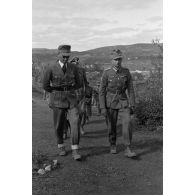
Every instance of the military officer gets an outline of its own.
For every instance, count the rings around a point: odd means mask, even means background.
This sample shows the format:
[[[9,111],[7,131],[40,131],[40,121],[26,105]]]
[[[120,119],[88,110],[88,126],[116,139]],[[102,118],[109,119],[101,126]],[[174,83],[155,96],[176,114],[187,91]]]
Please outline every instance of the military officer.
[[[109,136],[110,147],[110,151],[113,155],[117,153],[116,142],[116,137],[117,139],[116,132],[117,118],[120,110],[121,117],[122,121],[122,129],[124,142],[126,146],[125,156],[130,158],[136,156],[136,153],[132,152],[131,148],[132,132],[131,121],[131,117],[130,112],[134,111],[135,102],[135,98],[132,79],[131,75],[128,69],[121,66],[122,60],[122,52],[118,49],[114,49],[111,54],[112,62],[112,67],[104,71],[101,82],[99,93],[99,99],[100,103],[101,113],[106,116],[108,130]]]
[[[79,78],[78,71],[76,67],[72,64],[68,62],[71,52],[71,45],[60,45],[58,48],[58,56],[57,54],[58,60],[53,65],[49,66],[44,74],[43,83],[43,89],[50,94],[49,101],[49,105],[53,111],[53,115],[54,127],[57,138],[57,143],[59,150],[59,155],[63,156],[67,154],[66,153],[65,146],[63,142],[63,135],[66,119],[67,114],[68,116],[71,128],[71,143],[72,155],[75,160],[80,160],[81,156],[78,152],[78,148],[80,136],[79,125],[78,101],[77,96],[75,90],[80,87],[78,82]]]
[[[86,87],[85,96],[86,108],[87,116],[86,117],[87,121],[89,121],[89,117],[93,116],[92,115],[92,99],[93,89],[90,85],[89,87],[89,82],[88,82]]]
[[[97,107],[97,114],[100,115],[101,109],[100,111],[99,100],[99,86],[97,86],[97,87],[93,89],[92,100],[92,105],[93,105]]]
[[[85,100],[86,100],[85,98],[86,88],[88,83],[85,70],[81,65],[79,61],[79,57],[74,57],[71,61],[71,63],[75,64],[77,66],[79,75],[80,88],[77,91],[77,92],[79,103],[79,115],[80,123],[79,121],[80,127],[80,132],[83,136],[85,134],[84,127],[84,126],[86,122],[86,105],[87,107]]]
[[[79,62],[79,57],[75,57],[70,61],[73,65],[74,63],[78,69],[79,78],[80,86],[81,86],[77,91],[79,96],[79,100],[82,100],[84,96],[85,91],[85,87],[86,87],[88,82],[87,79],[85,69],[82,67],[81,66]]]

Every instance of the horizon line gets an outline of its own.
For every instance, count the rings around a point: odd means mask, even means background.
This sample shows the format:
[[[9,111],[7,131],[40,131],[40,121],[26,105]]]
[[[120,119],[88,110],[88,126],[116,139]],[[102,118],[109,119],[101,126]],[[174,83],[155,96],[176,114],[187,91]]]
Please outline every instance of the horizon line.
[[[151,43],[133,43],[135,44],[130,44],[124,45],[126,44],[122,45],[124,44],[120,45],[111,45],[100,47],[89,49],[80,51],[78,50],[74,50],[70,52],[82,52],[96,49],[108,47],[123,46],[127,46],[139,44],[153,44]],[[47,48],[39,47],[33,48],[32,46],[32,49],[42,49],[53,50],[57,50],[57,48]],[[162,44],[163,44],[163,42],[159,43]]]

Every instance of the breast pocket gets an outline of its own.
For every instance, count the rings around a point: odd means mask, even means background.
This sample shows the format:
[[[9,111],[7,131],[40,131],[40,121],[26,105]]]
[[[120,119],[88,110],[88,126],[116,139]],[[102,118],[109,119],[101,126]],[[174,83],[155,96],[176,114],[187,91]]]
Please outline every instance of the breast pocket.
[[[117,85],[117,78],[114,76],[110,76],[108,79],[108,83],[110,87],[113,87]]]
[[[60,85],[62,81],[62,77],[59,75],[55,74],[54,76],[53,74],[53,81],[54,85]]]
[[[65,81],[68,86],[74,86],[76,82],[75,81],[75,75],[71,72],[72,73],[67,73],[65,77]]]
[[[108,78],[108,82],[113,82],[114,78],[114,76],[109,76]]]

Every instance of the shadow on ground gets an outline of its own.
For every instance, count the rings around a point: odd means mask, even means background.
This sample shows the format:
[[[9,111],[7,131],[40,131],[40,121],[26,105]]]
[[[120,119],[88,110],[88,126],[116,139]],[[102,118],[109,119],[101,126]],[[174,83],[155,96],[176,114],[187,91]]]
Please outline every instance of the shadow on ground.
[[[106,119],[101,119],[93,120],[91,118],[87,124],[100,124],[106,121],[104,120]]]
[[[153,153],[157,151],[162,150],[163,145],[163,141],[156,138],[154,138],[152,139],[142,140],[134,142],[133,143],[133,150],[141,150],[141,151],[137,153],[137,157],[133,159],[137,160],[141,160],[141,157],[147,154]],[[85,147],[81,148],[81,151],[85,153],[84,155],[84,159],[88,158],[86,157],[96,156],[100,155],[107,154],[110,152],[110,147],[108,146],[94,146],[92,147]],[[119,153],[125,150],[125,146],[123,144],[119,144],[118,146],[117,144],[117,152]]]
[[[108,132],[107,127],[106,129],[94,131],[88,132],[87,131],[83,138],[97,138],[95,139],[100,138],[107,136],[108,136]],[[117,137],[123,136],[122,135],[122,125],[120,124],[118,125],[117,126]]]

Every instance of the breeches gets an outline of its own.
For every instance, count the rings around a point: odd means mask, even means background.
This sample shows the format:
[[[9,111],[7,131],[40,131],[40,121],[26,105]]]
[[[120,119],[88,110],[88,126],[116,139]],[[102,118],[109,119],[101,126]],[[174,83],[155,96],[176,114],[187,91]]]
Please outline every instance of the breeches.
[[[86,122],[87,110],[87,105],[85,101],[85,99],[82,99],[79,103],[78,107],[79,105],[79,123],[81,128],[83,128],[83,126],[84,126]]]
[[[128,108],[121,109],[121,112],[119,112],[119,109],[113,109],[109,108],[108,110],[107,108],[107,115],[106,119],[108,130],[109,137],[109,141],[111,145],[115,145],[116,144],[117,130],[117,122],[118,116],[119,114],[122,121],[122,131],[124,142],[124,144],[128,146],[131,144],[133,127],[133,121],[131,120],[131,116]]]
[[[71,129],[71,144],[74,145],[78,145],[79,143],[80,136],[79,121],[79,115],[78,108],[76,107],[74,107],[70,109],[60,108],[53,108],[53,117],[55,133],[57,138],[57,144],[63,144],[63,137],[64,129],[66,126],[66,124],[67,116],[69,121]]]

